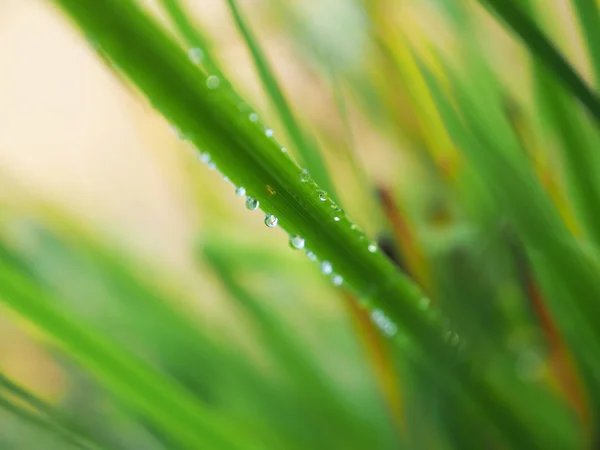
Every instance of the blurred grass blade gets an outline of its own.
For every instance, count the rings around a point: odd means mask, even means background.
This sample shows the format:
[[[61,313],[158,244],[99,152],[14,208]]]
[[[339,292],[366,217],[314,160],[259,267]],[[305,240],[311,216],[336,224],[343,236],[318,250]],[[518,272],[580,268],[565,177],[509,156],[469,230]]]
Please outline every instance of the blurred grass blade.
[[[174,25],[181,34],[186,42],[191,47],[190,51],[200,52],[193,57],[200,63],[200,66],[205,68],[207,73],[214,74],[224,79],[222,72],[217,63],[212,52],[212,46],[206,36],[202,33],[197,25],[192,20],[189,15],[183,8],[180,0],[159,0]]]
[[[397,244],[402,255],[402,259],[409,274],[429,296],[433,296],[434,292],[430,269],[422,248],[421,248],[411,227],[396,204],[396,202],[390,190],[385,188],[379,188],[379,195],[380,201],[390,224]]]
[[[573,360],[569,350],[549,310],[529,262],[517,242],[513,242],[511,246],[521,275],[521,282],[542,327],[550,352],[550,363],[555,378],[563,395],[571,404],[580,417],[583,424],[590,429],[590,413],[584,393],[580,378],[575,369]]]
[[[600,369],[597,359],[592,356],[598,352],[600,341],[597,328],[590,319],[600,312],[595,298],[600,289],[597,275],[599,268],[595,258],[584,252],[568,231],[548,197],[534,177],[529,173],[526,165],[517,164],[504,157],[501,149],[485,135],[480,114],[474,113],[465,94],[466,88],[455,81],[457,90],[462,92],[457,97],[468,124],[473,133],[466,144],[461,147],[473,165],[488,182],[493,194],[505,207],[515,225],[523,237],[530,257],[535,257],[534,266],[537,274],[543,274],[542,285],[551,310],[572,350],[575,354],[581,369],[590,374]],[[588,385],[596,399],[600,399],[597,384]],[[442,97],[438,96],[441,110],[447,110]],[[570,301],[565,299],[565,292],[573,293]]]
[[[419,132],[430,153],[433,160],[443,177],[448,180],[453,180],[458,168],[458,154],[440,118],[414,56],[404,29],[397,27],[388,11],[394,6],[394,1],[389,5],[384,2],[379,3],[366,0],[366,7],[376,26],[374,30],[378,45],[383,54],[389,58],[397,75],[395,82],[399,82],[403,84],[410,99],[412,109],[416,112],[420,128]]]
[[[324,161],[315,143],[301,127],[294,114],[259,43],[248,26],[235,0],[227,0],[234,21],[248,48],[262,84],[285,127],[288,135],[294,144],[296,149],[317,183],[327,191],[332,198],[339,202],[339,198],[336,193]]]
[[[550,157],[540,143],[532,129],[531,123],[527,122],[522,110],[515,105],[507,106],[507,116],[518,138],[520,143],[543,185],[563,218],[569,230],[575,237],[580,238],[582,234],[581,226],[574,214],[574,208],[564,190],[557,173],[551,165]]]
[[[354,216],[358,216],[357,221],[371,228],[379,229],[383,220],[383,215],[380,206],[376,200],[373,183],[366,171],[365,167],[361,162],[357,153],[356,144],[352,128],[346,99],[341,78],[336,74],[334,68],[328,70],[328,81],[331,88],[342,127],[343,132],[338,140],[332,143],[331,148],[337,149],[337,154],[341,156],[349,167],[356,186],[361,186],[359,192],[352,193],[356,204],[352,212]]]
[[[11,380],[3,374],[0,373],[0,391],[5,390],[23,402],[27,403],[31,407],[37,410],[41,413],[48,414],[52,414],[52,408],[45,402],[38,398],[27,390]]]
[[[102,448],[95,444],[57,423],[53,421],[38,415],[3,396],[0,391],[0,409],[3,409],[11,413],[25,422],[37,427],[44,429],[51,433],[55,434],[69,444],[69,448],[73,447],[88,450],[99,450]]]
[[[600,99],[598,95],[581,77],[538,27],[513,0],[477,0],[496,14],[518,35],[534,56],[544,63],[552,73],[574,97],[578,99],[600,125]]]
[[[225,432],[222,424],[217,425],[217,419],[214,415],[209,417],[208,412],[190,397],[186,392],[170,381],[106,340],[75,323],[56,307],[56,301],[45,292],[34,287],[29,280],[13,270],[5,261],[0,261],[0,291],[3,301],[19,315],[30,321],[56,341],[82,364],[103,381],[119,397],[146,417],[175,440],[186,446],[196,448],[209,444],[222,446],[222,448],[244,448],[233,443],[232,435]]]
[[[396,425],[398,431],[405,431],[405,422],[402,399],[402,390],[399,384],[399,378],[394,366],[392,354],[389,348],[373,324],[368,312],[360,307],[356,298],[346,293],[344,296],[346,305],[353,323],[359,334],[361,342],[369,359],[371,360],[372,369],[379,383],[380,389]]]
[[[572,0],[580,24],[582,29],[583,35],[587,48],[594,76],[595,82],[596,90],[600,89],[600,6],[596,0]]]
[[[10,379],[4,375],[0,373],[0,406],[23,418],[28,422],[47,429],[58,434],[66,440],[81,448],[90,449],[98,449],[101,447],[97,443],[93,443],[90,437],[82,434],[81,430],[75,427],[53,407]],[[18,403],[12,401],[5,395],[18,401]],[[18,404],[27,405],[27,410]],[[31,410],[38,411],[35,413]]]
[[[342,446],[346,448],[368,446],[373,436],[367,432],[365,424],[353,417],[351,412],[346,409],[332,388],[327,376],[310,356],[302,345],[291,335],[284,322],[277,318],[263,299],[258,298],[237,280],[235,274],[236,262],[232,260],[233,255],[224,254],[217,246],[207,245],[203,249],[203,256],[217,274],[226,290],[235,301],[235,305],[256,325],[261,343],[274,354],[277,361],[281,361],[296,383],[300,384],[303,400],[297,400],[307,403],[312,412],[310,416],[312,422],[310,436],[306,436],[303,430],[291,430],[292,434],[300,432],[301,436],[292,435],[292,439],[301,443],[301,445],[315,447],[330,441],[330,446]],[[345,435],[332,442],[331,429],[348,429]]]
[[[566,166],[565,175],[575,211],[585,232],[586,237],[596,244],[600,246],[600,186],[598,185],[597,168],[599,163],[597,150],[600,143],[599,135],[587,131],[584,120],[572,98],[564,91],[562,86],[539,60],[534,60],[533,74],[534,78],[536,99],[541,119],[547,119],[549,128],[555,131],[561,144],[561,158]],[[530,17],[534,20],[537,15],[535,10],[530,3]]]

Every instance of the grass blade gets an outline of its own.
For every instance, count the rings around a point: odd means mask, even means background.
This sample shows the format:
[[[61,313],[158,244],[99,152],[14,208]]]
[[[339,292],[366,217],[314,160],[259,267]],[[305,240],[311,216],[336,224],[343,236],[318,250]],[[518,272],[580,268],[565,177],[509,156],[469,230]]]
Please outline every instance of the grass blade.
[[[479,0],[480,3],[493,12],[505,22],[530,50],[533,56],[537,58],[551,70],[553,75],[557,78],[570,93],[582,103],[594,119],[600,124],[600,99],[598,95],[581,77],[561,53],[540,29],[513,0]]]
[[[208,417],[205,410],[179,387],[107,341],[70,320],[55,306],[56,302],[45,292],[34,287],[29,280],[13,270],[5,261],[0,261],[0,291],[4,302],[19,315],[30,321],[50,336],[99,378],[127,403],[146,416],[175,440],[186,446],[197,447],[212,443],[228,448],[239,448],[224,431],[216,426],[215,417]]]
[[[228,5],[235,23],[249,50],[263,86],[280,117],[290,138],[316,181],[335,199],[339,201],[324,162],[314,141],[301,128],[282,90],[258,41],[253,34],[243,17],[235,0],[227,0]]]
[[[600,7],[596,0],[573,0],[573,2],[578,19],[581,25],[589,56],[594,76],[596,89],[600,88],[600,15],[599,11]]]
[[[545,403],[531,414],[520,407],[532,399],[539,400],[539,391],[504,391],[515,377],[513,367],[505,361],[500,369],[482,374],[476,358],[454,358],[455,354],[444,340],[440,317],[422,309],[421,292],[398,272],[394,265],[364,239],[335,205],[319,200],[319,187],[307,177],[303,170],[281,152],[281,147],[264,133],[264,129],[239,113],[237,104],[213,77],[209,77],[206,84],[199,83],[202,74],[150,18],[138,11],[131,3],[117,0],[55,0],[101,50],[140,90],[166,118],[180,128],[196,147],[210,149],[212,162],[239,186],[243,186],[252,197],[247,204],[254,210],[258,200],[266,213],[277,216],[282,227],[293,237],[292,244],[295,248],[308,248],[323,260],[331,261],[336,274],[343,277],[345,286],[358,292],[380,320],[382,314],[390,318],[382,327],[398,347],[413,350],[434,373],[444,373],[444,377],[436,377],[451,392],[463,394],[470,400],[482,423],[492,424],[503,431],[502,439],[509,448],[548,447],[552,443],[568,444],[572,437],[561,430],[542,427],[540,418],[556,412]],[[543,222],[521,196],[517,205],[521,223],[528,235]],[[586,277],[584,286],[569,285],[578,295],[587,290],[590,279]],[[553,234],[547,232],[541,234],[536,243],[546,244]],[[493,177],[509,172],[502,157],[499,170]],[[399,328],[408,338],[412,348],[399,340]],[[508,192],[530,187],[520,183],[509,187]],[[567,273],[576,275],[572,267]]]
[[[533,74],[536,88],[535,92],[541,119],[545,119],[548,123],[549,128],[555,131],[561,146],[561,158],[564,163],[567,182],[576,214],[584,229],[586,237],[597,245],[600,243],[600,217],[598,213],[600,209],[600,187],[598,186],[596,172],[597,161],[594,159],[599,141],[597,136],[587,130],[584,122],[585,118],[579,110],[563,87],[540,61],[534,59]],[[535,20],[535,10],[530,3],[530,17]]]
[[[102,49],[154,103],[159,110],[182,130],[196,147],[213,149],[211,159],[236,185],[244,187],[247,194],[258,201],[264,212],[279,217],[279,225],[291,235],[301,236],[304,240],[300,245],[316,253],[321,259],[331,261],[336,273],[342,276],[349,287],[370,297],[372,302],[412,330],[411,334],[427,336],[424,340],[430,340],[433,331],[428,319],[418,310],[419,293],[379,251],[373,251],[365,237],[354,228],[342,211],[336,210],[334,203],[321,201],[318,196],[319,188],[290,158],[280,151],[279,145],[265,135],[264,130],[239,112],[226,91],[221,92],[198,82],[202,75],[175,44],[147,17],[141,14],[131,3],[111,0],[100,3],[90,0],[56,0],[76,20]]]
[[[30,411],[22,407],[0,394],[0,409],[3,409],[11,413],[25,422],[37,427],[44,429],[60,437],[61,439],[77,448],[89,450],[99,450],[99,447],[74,433],[69,429]]]
[[[201,57],[197,55],[194,58],[200,61],[201,65],[206,69],[207,73],[214,74],[224,79],[222,72],[215,59],[207,37],[202,34],[198,26],[195,25],[187,13],[182,7],[179,0],[160,0],[163,8],[173,23],[188,45],[195,51],[200,51]]]
[[[89,449],[100,449],[99,445],[91,441],[89,436],[85,436],[54,408],[21,386],[14,382],[4,375],[0,373],[0,407],[5,409],[22,418],[26,421],[56,433],[64,439],[80,448]],[[31,409],[37,411],[37,413],[18,405],[4,395],[8,393],[10,397],[18,400],[20,404],[25,404]]]

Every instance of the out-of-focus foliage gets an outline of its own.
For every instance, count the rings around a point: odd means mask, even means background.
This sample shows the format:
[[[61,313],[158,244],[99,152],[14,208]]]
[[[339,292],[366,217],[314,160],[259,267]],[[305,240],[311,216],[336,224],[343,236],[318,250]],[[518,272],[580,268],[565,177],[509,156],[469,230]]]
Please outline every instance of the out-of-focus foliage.
[[[54,0],[52,13],[71,20],[81,32],[72,41],[87,42],[136,99],[150,104],[149,114],[162,114],[174,132],[172,148],[194,180],[186,186],[204,223],[195,230],[179,266],[135,248],[135,233],[126,244],[35,191],[21,192],[23,202],[3,199],[0,220],[0,297],[6,313],[53,360],[63,379],[58,394],[47,400],[7,372],[0,372],[0,448],[15,449],[336,449],[595,448],[600,441],[596,425],[600,412],[600,332],[595,322],[600,312],[600,187],[596,174],[600,166],[600,12],[596,0],[418,0],[224,1],[219,28],[214,10],[193,0]],[[234,214],[245,204],[250,222],[265,222],[266,230],[254,229]],[[231,41],[246,52],[245,60],[228,55]],[[251,83],[239,74],[247,65],[256,76]]]

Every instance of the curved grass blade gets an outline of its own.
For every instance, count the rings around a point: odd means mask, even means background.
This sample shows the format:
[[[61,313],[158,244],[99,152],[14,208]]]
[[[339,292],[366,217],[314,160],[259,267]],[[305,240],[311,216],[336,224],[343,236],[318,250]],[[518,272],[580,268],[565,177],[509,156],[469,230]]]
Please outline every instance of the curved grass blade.
[[[537,58],[550,69],[553,74],[573,96],[579,100],[596,121],[600,124],[600,97],[581,77],[561,53],[554,46],[547,37],[513,0],[478,0],[481,4],[501,18],[521,39],[529,49],[533,56]]]

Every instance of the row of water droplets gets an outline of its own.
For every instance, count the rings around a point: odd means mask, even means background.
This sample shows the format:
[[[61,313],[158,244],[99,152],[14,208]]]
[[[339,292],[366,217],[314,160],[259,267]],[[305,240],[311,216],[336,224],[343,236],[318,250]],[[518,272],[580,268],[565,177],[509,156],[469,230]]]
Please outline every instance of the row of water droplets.
[[[332,264],[325,260],[320,262],[320,272],[329,277],[335,286],[341,286],[344,281],[341,275],[334,273]],[[316,261],[317,257],[313,252],[305,248],[306,242],[303,237],[296,235],[290,235],[289,240],[289,244],[293,249],[306,250],[306,254],[311,260]],[[246,196],[245,202],[247,209],[253,211],[259,208],[259,201],[250,196],[246,195],[246,189],[242,186],[238,186],[235,191],[238,196]],[[204,54],[200,48],[192,48],[189,52],[189,58],[195,64],[202,64],[204,58]],[[267,214],[264,219],[265,225],[270,228],[275,228],[278,224],[279,220],[274,214]],[[218,77],[214,75],[210,75],[206,80],[206,84],[209,89],[216,89],[220,86],[220,81]],[[334,213],[332,221],[339,222],[344,212],[331,201],[331,207]],[[215,164],[211,161],[209,153],[201,153],[200,160],[211,168],[216,168]],[[305,182],[313,182],[307,170],[305,169],[300,172],[300,181]],[[255,112],[249,112],[248,119],[254,123],[259,123],[259,115]],[[327,201],[330,199],[324,191],[318,189],[318,198],[322,201]],[[265,136],[272,139],[274,134],[272,128],[264,127]],[[374,244],[369,244],[368,248],[370,252],[375,252],[377,248]],[[280,146],[282,153],[287,153],[287,149],[283,146]],[[240,111],[244,109],[242,104]]]
[[[335,272],[332,263],[326,260],[319,261],[315,253],[307,248],[305,239],[301,236],[293,234],[289,236],[289,245],[295,250],[304,250],[307,256],[311,261],[318,262],[320,272],[329,278],[334,286],[341,286],[344,282],[343,277]],[[319,188],[305,168],[300,171],[300,182],[313,184],[318,198],[321,202],[329,202],[332,212],[332,220],[339,223],[344,216],[344,211],[334,203],[325,191]],[[373,321],[386,335],[391,336],[395,335],[397,331],[397,326],[391,322],[383,312],[377,309],[372,312],[371,317]],[[245,197],[246,208],[251,211],[257,210],[260,205],[258,200],[248,195],[244,186],[237,186],[235,190],[236,196]],[[188,54],[190,61],[197,65],[203,64],[204,54],[200,48],[191,48]],[[221,81],[217,75],[209,75],[206,80],[206,87],[212,90],[219,88]],[[207,165],[209,169],[216,169],[216,164],[211,160],[210,153],[202,152],[199,156],[200,161]],[[276,227],[280,221],[274,214],[266,214],[264,220],[265,225],[270,228]],[[350,228],[356,233],[359,240],[366,240],[366,235],[353,223]],[[248,119],[253,123],[259,124],[259,115],[253,111],[248,114]],[[375,253],[378,249],[375,243],[369,242],[366,249],[371,253]],[[273,138],[274,134],[273,130],[265,126],[264,131],[266,137]],[[179,139],[186,139],[178,129],[174,129]],[[239,108],[243,113],[246,109],[246,104],[240,103]],[[287,149],[280,145],[281,153],[287,153]],[[230,181],[225,175],[224,181]]]
[[[314,187],[317,197],[319,201],[328,203],[332,212],[332,220],[339,223],[345,216],[344,212],[329,196],[326,191],[320,189],[311,177],[307,169],[300,170],[300,182],[309,184]],[[332,283],[336,286],[341,286],[344,281],[342,276],[335,273],[332,263],[326,260],[319,261],[315,253],[306,248],[306,256],[312,261],[319,263],[319,268],[322,274],[331,277]],[[359,240],[366,240],[366,235],[355,224],[351,224],[350,229],[356,233]],[[367,243],[367,250],[371,253],[375,253],[378,247],[373,243]],[[294,246],[294,241],[291,246],[300,249],[304,248],[304,240],[300,238],[302,242],[302,247]]]
[[[188,56],[191,62],[196,65],[201,65],[204,60],[204,52],[198,47],[189,49]],[[218,76],[213,74],[208,76],[206,80],[206,86],[212,90],[218,89],[222,82]],[[256,112],[250,112],[248,116],[249,120],[254,123],[259,123],[259,117]],[[267,137],[272,138],[274,133],[272,129],[264,126],[264,132]],[[247,105],[238,99],[239,103],[238,107],[241,112],[245,112]],[[287,149],[281,145],[280,148],[283,153],[287,153]]]
[[[196,65],[202,65],[205,57],[202,49],[196,47],[189,49],[188,56],[191,62]],[[209,75],[206,80],[206,86],[210,89],[217,89],[221,83],[220,78],[216,75]]]

